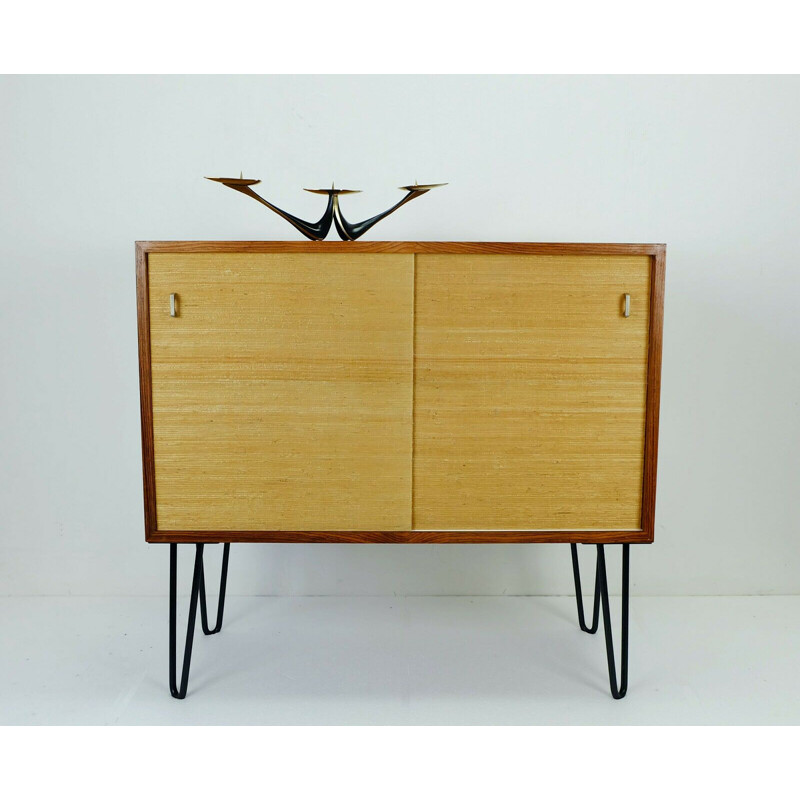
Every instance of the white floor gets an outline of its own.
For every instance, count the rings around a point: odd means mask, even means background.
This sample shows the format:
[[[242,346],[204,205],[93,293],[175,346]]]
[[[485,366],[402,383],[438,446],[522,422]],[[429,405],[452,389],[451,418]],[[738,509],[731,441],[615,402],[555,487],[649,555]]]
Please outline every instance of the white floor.
[[[578,630],[573,597],[228,597],[223,632],[213,637],[196,636],[188,698],[173,701],[167,688],[167,602],[165,598],[0,598],[0,724],[800,724],[800,597],[676,598],[631,598],[630,692],[618,702],[609,696],[602,630],[593,637]]]

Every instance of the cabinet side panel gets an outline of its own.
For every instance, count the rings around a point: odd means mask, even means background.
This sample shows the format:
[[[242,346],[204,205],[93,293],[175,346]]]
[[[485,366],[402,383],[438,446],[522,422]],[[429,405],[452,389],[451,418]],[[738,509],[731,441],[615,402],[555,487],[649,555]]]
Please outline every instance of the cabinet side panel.
[[[413,523],[415,530],[496,530],[635,531],[641,528],[651,260],[648,256],[498,255],[418,255],[416,263],[416,319]],[[630,317],[623,316],[625,293],[631,296]]]
[[[659,423],[663,328],[666,248],[661,245],[653,258],[653,267],[651,285],[650,335],[648,361],[647,413],[646,420],[642,527],[648,533],[649,541],[653,541],[655,532],[656,481],[657,472]]]
[[[136,272],[140,397],[143,481],[145,536],[148,541],[156,529],[155,482],[153,448],[150,341],[149,302],[147,254],[141,244],[136,244]]]
[[[413,256],[380,254],[153,253],[148,257],[157,524],[160,531],[221,531],[408,530],[411,523],[411,461]],[[177,294],[177,317],[170,316],[170,296]]]

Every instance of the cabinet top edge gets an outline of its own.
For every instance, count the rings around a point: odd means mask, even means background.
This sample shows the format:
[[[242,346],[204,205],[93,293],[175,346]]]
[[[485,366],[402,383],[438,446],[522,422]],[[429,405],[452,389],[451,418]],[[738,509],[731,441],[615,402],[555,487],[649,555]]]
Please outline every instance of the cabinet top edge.
[[[547,243],[525,242],[409,241],[328,242],[298,241],[154,241],[144,240],[135,242],[137,253],[323,253],[460,254],[618,255],[634,255],[665,256],[666,243]]]

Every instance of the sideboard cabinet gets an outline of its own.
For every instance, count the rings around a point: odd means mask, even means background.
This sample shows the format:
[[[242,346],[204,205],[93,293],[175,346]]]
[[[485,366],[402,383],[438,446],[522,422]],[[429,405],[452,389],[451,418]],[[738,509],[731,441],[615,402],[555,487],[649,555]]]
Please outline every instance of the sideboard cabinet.
[[[138,242],[137,275],[146,540],[171,543],[173,595],[176,544],[197,544],[191,611],[199,599],[204,630],[209,633],[201,552],[203,543],[226,542],[217,629],[221,624],[229,542],[571,542],[581,628],[596,630],[605,581],[604,544],[623,543],[623,685],[626,677],[628,544],[653,541],[665,253],[664,245],[393,242]],[[593,627],[584,624],[575,543],[598,544]],[[175,678],[172,653],[173,695],[183,696]],[[171,620],[171,652],[175,642],[173,597]]]

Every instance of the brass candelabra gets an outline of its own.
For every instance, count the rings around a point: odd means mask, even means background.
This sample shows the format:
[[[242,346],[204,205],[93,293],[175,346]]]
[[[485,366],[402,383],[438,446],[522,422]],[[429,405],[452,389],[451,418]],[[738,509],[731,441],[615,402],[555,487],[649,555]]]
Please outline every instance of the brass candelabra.
[[[256,179],[244,179],[240,173],[240,178],[207,178],[240,192],[264,205],[287,221],[309,239],[317,241],[324,240],[333,224],[342,240],[353,241],[359,238],[377,223],[407,203],[433,189],[447,184],[414,184],[398,188],[408,192],[400,201],[385,211],[360,222],[352,223],[345,219],[340,208],[339,199],[341,195],[357,193],[361,190],[336,189],[334,185],[329,189],[304,189],[309,192],[328,196],[327,206],[321,218],[315,223],[301,219],[281,209],[260,196],[252,187],[261,181]]]

